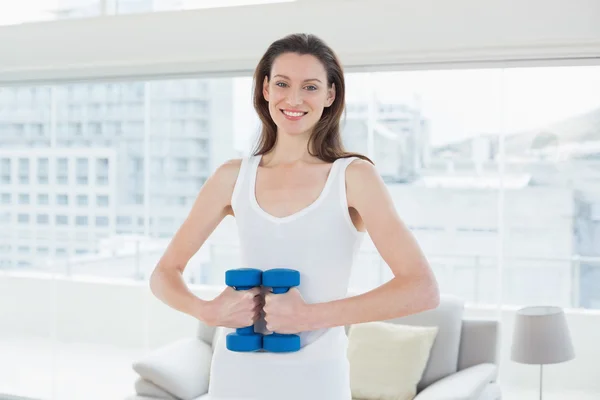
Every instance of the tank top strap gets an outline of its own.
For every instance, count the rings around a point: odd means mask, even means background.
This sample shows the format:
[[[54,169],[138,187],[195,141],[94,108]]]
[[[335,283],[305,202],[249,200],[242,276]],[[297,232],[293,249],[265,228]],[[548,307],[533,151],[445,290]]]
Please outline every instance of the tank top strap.
[[[346,181],[346,170],[349,165],[355,160],[359,159],[359,157],[354,156],[350,157],[347,157],[336,160],[336,165],[335,188],[336,195],[344,213],[347,214],[348,204],[347,200]]]
[[[252,172],[252,165],[254,160],[255,162],[256,156],[251,156],[242,157],[240,168],[232,194],[231,201],[231,205],[234,211],[239,208],[240,195],[247,192],[250,176]],[[242,205],[244,202],[242,200]]]
[[[337,160],[339,165],[337,167],[337,177],[339,185],[343,188],[345,193],[345,173],[348,166],[355,160],[359,159],[359,157],[353,156],[349,157],[343,158]]]

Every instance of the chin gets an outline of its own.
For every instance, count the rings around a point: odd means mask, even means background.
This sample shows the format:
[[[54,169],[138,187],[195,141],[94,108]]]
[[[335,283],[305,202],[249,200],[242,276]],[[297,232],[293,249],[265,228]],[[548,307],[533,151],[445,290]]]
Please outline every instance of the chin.
[[[289,136],[297,137],[300,136],[309,135],[309,134],[314,126],[306,128],[307,127],[291,127],[285,124],[280,124],[282,125],[278,125],[279,130]]]

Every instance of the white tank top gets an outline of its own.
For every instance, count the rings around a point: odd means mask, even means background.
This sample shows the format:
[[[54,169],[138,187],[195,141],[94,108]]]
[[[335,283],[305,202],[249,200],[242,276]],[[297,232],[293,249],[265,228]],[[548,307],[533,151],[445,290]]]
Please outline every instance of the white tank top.
[[[346,168],[356,157],[338,159],[334,161],[323,189],[316,200],[299,211],[289,216],[277,217],[270,214],[261,208],[256,199],[255,190],[256,178],[261,156],[251,156],[243,159],[237,181],[234,188],[231,202],[238,230],[242,264],[246,267],[267,270],[273,268],[286,268],[295,269],[300,272],[300,285],[298,289],[307,304],[326,302],[346,297],[352,265],[365,233],[356,229],[349,214],[346,194],[345,175]],[[310,343],[324,332],[303,332],[300,336],[303,345]],[[256,330],[268,333],[264,327],[264,321],[258,321]]]
[[[239,234],[242,266],[266,270],[273,268],[291,268],[299,271],[301,280],[298,289],[307,303],[326,302],[346,297],[352,265],[364,234],[356,230],[349,215],[345,187],[345,170],[353,159],[338,159],[333,164],[322,192],[314,202],[294,214],[282,218],[271,215],[259,207],[255,194],[255,182],[261,155],[243,158],[231,201]],[[222,329],[217,337],[210,369],[209,399],[214,400],[301,400],[312,399],[351,400],[349,363],[347,357],[347,337],[343,326],[300,333],[302,349],[289,353],[251,352],[233,352],[226,349],[226,335],[234,330]],[[255,324],[256,331],[268,334],[262,319]]]

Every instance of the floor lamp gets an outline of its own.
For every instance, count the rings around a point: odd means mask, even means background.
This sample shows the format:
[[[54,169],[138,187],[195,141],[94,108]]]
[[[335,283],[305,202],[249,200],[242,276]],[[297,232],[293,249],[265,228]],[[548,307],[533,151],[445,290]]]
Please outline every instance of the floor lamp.
[[[574,350],[564,312],[560,307],[546,306],[534,306],[523,308],[517,311],[515,318],[511,354],[511,359],[516,362],[526,364],[536,364],[540,366],[539,387],[539,398],[542,399],[543,365],[559,363],[569,361],[575,357]]]

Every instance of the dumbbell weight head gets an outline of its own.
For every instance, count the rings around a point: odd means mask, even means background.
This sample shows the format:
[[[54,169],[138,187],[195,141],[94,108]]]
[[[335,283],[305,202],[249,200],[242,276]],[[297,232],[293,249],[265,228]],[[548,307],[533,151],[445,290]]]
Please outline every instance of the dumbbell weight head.
[[[226,346],[230,351],[243,352],[252,352],[262,349],[262,343],[263,335],[254,331],[254,325],[236,329],[236,332],[229,333],[226,337]],[[262,281],[262,271],[257,269],[247,268],[240,268],[226,271],[225,281],[226,285],[232,287],[237,290],[248,290],[261,285]]]
[[[274,294],[279,294],[286,293],[292,287],[300,286],[300,274],[297,270],[281,268],[264,271],[262,277],[262,285],[271,288]],[[297,351],[301,348],[300,335],[290,334],[281,334],[274,332],[272,334],[263,336],[263,349],[267,351],[276,353]]]
[[[262,274],[262,284],[263,286],[272,288],[274,293],[278,294],[287,292],[292,287],[300,286],[300,274],[297,270],[282,268],[277,268],[264,271]]]
[[[239,268],[237,269],[233,269],[226,271],[225,277],[225,281],[226,285],[234,288],[237,290],[247,290],[262,284],[262,271],[258,269],[250,268]]]

